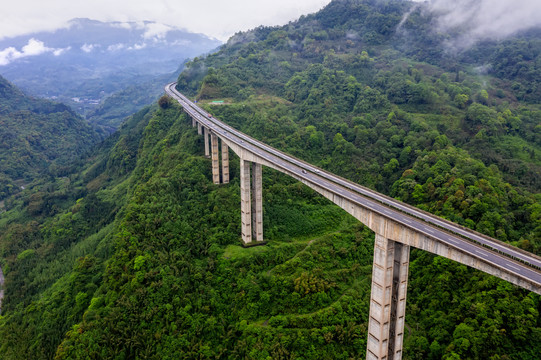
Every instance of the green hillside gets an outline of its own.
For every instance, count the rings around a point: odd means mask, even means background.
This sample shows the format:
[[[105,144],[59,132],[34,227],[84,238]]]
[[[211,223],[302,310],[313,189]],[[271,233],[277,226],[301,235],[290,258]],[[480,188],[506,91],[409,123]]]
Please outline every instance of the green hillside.
[[[30,98],[0,76],[0,200],[4,199],[9,195],[16,193],[22,187],[36,179],[54,174],[59,175],[69,163],[77,159],[102,137],[65,105],[44,100]]]
[[[5,299],[0,320],[0,353],[4,359],[364,359],[366,349],[373,239],[373,233],[330,202],[294,180],[267,168],[263,169],[264,246],[245,249],[240,246],[239,160],[232,156],[230,185],[212,185],[210,160],[203,156],[203,140],[179,106],[163,101],[128,118],[118,130],[63,176],[51,176],[36,187],[34,193],[12,198],[10,210],[0,216],[0,263],[6,275]],[[429,32],[430,15],[418,7],[403,24],[408,38],[397,27],[413,4],[401,1],[334,1],[323,10],[282,27],[260,28],[236,35],[216,53],[189,62],[179,78],[179,90],[198,99],[209,112],[255,138],[347,178],[534,253],[541,254],[541,115],[535,81],[541,48],[533,32],[498,43],[482,43],[462,53],[447,55],[440,34]],[[541,297],[452,261],[414,250],[411,255],[404,359],[538,359],[541,352]],[[531,72],[528,76],[503,66],[507,54],[529,50],[518,66]],[[491,62],[491,70],[480,75],[477,62]],[[225,100],[222,106],[211,105],[212,100]]]
[[[175,73],[166,75],[158,76],[154,79],[141,84],[130,85],[125,89],[113,94],[103,101],[98,108],[88,113],[86,117],[90,123],[100,126],[110,132],[115,132],[126,118],[146,106],[153,103],[159,98],[163,91],[164,85],[173,81],[176,77]],[[182,66],[176,73],[180,73]]]

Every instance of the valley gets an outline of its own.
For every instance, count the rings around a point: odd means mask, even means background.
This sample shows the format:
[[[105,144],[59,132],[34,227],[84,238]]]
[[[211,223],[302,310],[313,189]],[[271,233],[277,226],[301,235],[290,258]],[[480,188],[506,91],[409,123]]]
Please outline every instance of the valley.
[[[52,51],[23,60],[44,60],[52,74],[62,64],[85,64],[87,53],[103,56],[101,65],[112,73],[66,90],[66,98],[101,99],[99,107],[85,110],[86,120],[66,105],[27,95],[7,79],[0,78],[0,280],[4,283],[0,325],[1,360],[124,359],[365,359],[368,354],[375,261],[383,235],[371,228],[378,216],[396,219],[398,226],[386,221],[384,231],[415,228],[427,238],[441,238],[442,244],[409,248],[402,357],[406,359],[483,359],[538,360],[541,352],[541,295],[474,268],[470,262],[448,259],[466,236],[485,245],[470,245],[460,251],[482,263],[487,254],[500,257],[503,250],[538,261],[541,248],[541,31],[538,25],[487,38],[477,27],[443,18],[444,2],[333,0],[318,11],[275,26],[260,26],[234,34],[218,48],[211,37],[197,36],[191,39],[207,46],[192,55],[175,55],[147,77],[140,72],[154,66],[144,62],[131,76],[112,76],[130,60],[150,23],[116,25],[132,35],[117,63],[105,55],[115,43],[80,40],[63,63]],[[69,29],[36,36],[49,49],[67,49]],[[163,93],[163,85],[175,81],[185,107],[202,110],[187,111]],[[366,225],[358,221],[360,210],[343,211],[346,205],[365,206],[369,200],[374,211]],[[192,117],[229,146],[205,149],[215,140],[206,141]],[[113,23],[79,19],[74,24],[108,33]],[[479,8],[490,14],[502,3],[480,0],[470,15],[477,20]],[[505,274],[521,271],[525,263],[504,257]],[[45,95],[53,80],[27,86]],[[22,36],[14,47],[21,55],[30,38]],[[226,151],[228,182],[219,162]],[[163,54],[148,42],[148,57]],[[243,247],[252,236],[264,246]],[[246,165],[265,156],[265,166]],[[262,235],[245,230],[252,221]],[[248,210],[264,219],[259,223],[247,214]],[[19,74],[14,61],[10,81]],[[539,277],[538,264],[527,270]]]
[[[192,33],[170,26],[153,22],[136,23],[132,22],[104,22],[83,18],[77,18],[69,21],[66,27],[51,31],[45,31],[9,38],[0,38],[0,74],[30,95],[48,99],[68,105],[81,116],[85,116],[91,122],[116,129],[123,119],[156,100],[161,93],[163,83],[174,79],[182,69],[181,63],[185,60],[212,50],[221,45],[218,40]],[[117,102],[114,106],[125,109],[105,115],[103,105],[123,92],[123,103]],[[36,48],[35,54],[31,52],[25,53],[23,49]],[[95,119],[94,112],[101,112],[99,119]],[[130,91],[126,92],[124,87],[131,87]]]

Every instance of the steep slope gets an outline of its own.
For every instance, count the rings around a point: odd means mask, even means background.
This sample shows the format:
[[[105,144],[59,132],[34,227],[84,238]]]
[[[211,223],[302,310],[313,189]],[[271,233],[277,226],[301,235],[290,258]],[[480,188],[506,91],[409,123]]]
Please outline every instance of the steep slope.
[[[127,86],[124,90],[119,91],[106,98],[96,109],[89,112],[86,117],[89,122],[102,126],[112,132],[117,129],[126,118],[145,106],[149,105],[156,101],[163,92],[163,84],[173,82],[184,66],[182,66],[174,73],[158,76],[154,79],[145,83]]]
[[[305,17],[284,27],[256,29],[250,32],[235,35],[219,52],[189,63],[179,78],[179,89],[201,99],[228,98],[238,101],[252,99],[259,95],[275,96],[291,102],[296,110],[293,121],[330,133],[341,133],[348,143],[376,141],[358,133],[370,129],[391,113],[402,126],[389,122],[389,135],[383,139],[386,143],[396,134],[401,145],[393,148],[407,148],[409,144],[403,139],[416,124],[433,127],[432,138],[443,135],[454,144],[466,149],[483,162],[496,165],[510,182],[537,192],[541,189],[541,144],[541,115],[538,104],[525,102],[535,99],[536,79],[540,74],[535,64],[540,61],[541,43],[534,38],[538,32],[533,31],[497,44],[482,43],[460,54],[448,55],[442,36],[430,27],[432,19],[420,6],[406,18],[405,14],[414,5],[406,1],[334,1],[319,13]],[[380,165],[399,158],[400,153],[376,150],[350,163],[374,163],[378,156]],[[385,191],[397,177],[384,180],[361,178],[357,170],[351,169],[350,177]],[[511,55],[528,49],[530,55],[522,62],[511,62],[505,73],[501,70]],[[399,168],[406,171],[410,164],[404,161]],[[494,70],[480,72],[479,67]],[[402,135],[393,131],[403,130]]]
[[[67,177],[54,179],[40,188],[44,202],[59,204],[55,216],[25,217],[32,199],[23,197],[0,220],[0,254],[6,270],[6,310],[0,321],[0,351],[6,359],[148,358],[315,359],[365,358],[373,235],[344,212],[302,185],[271,170],[264,168],[264,230],[267,246],[245,249],[240,244],[239,160],[232,156],[230,185],[212,185],[210,160],[203,156],[203,140],[180,109],[162,100],[162,109],[155,106],[129,118],[121,128],[92,153],[80,169]],[[204,103],[213,99],[227,100],[223,106],[206,105],[208,111],[257,138],[332,171],[539,254],[541,250],[541,221],[539,184],[525,176],[519,177],[474,152],[500,143],[507,156],[528,167],[538,164],[537,125],[539,109],[516,98],[504,78],[481,77],[458,60],[448,69],[436,58],[424,63],[399,50],[402,43],[394,31],[411,4],[388,1],[335,1],[322,11],[280,28],[262,28],[235,36],[218,53],[193,61],[179,78],[181,88]],[[541,298],[490,276],[432,255],[413,251],[411,259],[405,359],[536,359],[541,351]],[[420,13],[412,17],[420,27],[424,21]],[[480,80],[487,80],[486,96]]]
[[[432,15],[423,5],[389,1],[334,1],[318,14],[310,15],[284,27],[262,28],[235,36],[217,53],[189,63],[179,78],[179,89],[197,98],[203,103],[208,100],[227,99],[231,106],[207,107],[210,112],[249,134],[332,171],[472,228],[537,253],[541,251],[540,177],[541,113],[537,103],[540,53],[539,32],[533,30],[502,42],[482,42],[460,53],[450,54],[443,40],[450,39],[432,29]],[[511,351],[494,343],[497,331],[509,333],[503,324],[511,319],[537,322],[535,334],[539,334],[539,322],[528,314],[501,316],[497,298],[504,297],[517,308],[539,309],[539,296],[521,295],[512,300],[507,299],[508,287],[482,275],[468,273],[466,269],[448,261],[414,253],[411,275],[412,287],[407,322],[425,329],[412,332],[406,343],[406,353],[412,358],[488,358],[493,355],[515,358],[536,358],[537,336],[527,337],[533,345]],[[512,60],[517,52],[525,55]],[[519,340],[515,337],[506,346]]]
[[[29,98],[2,77],[0,77],[0,186],[0,200],[16,192],[27,183],[50,174],[61,174],[63,168],[87,150],[101,138],[99,134],[65,105],[48,101]]]

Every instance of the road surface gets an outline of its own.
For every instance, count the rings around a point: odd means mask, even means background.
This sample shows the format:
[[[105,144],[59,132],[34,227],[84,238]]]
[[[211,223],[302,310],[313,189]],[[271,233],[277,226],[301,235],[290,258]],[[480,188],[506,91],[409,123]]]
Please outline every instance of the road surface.
[[[465,252],[470,255],[535,284],[539,288],[536,292],[541,294],[541,258],[535,255],[514,247],[438,217],[359,185],[321,169],[271,147],[237,130],[215,118],[199,107],[175,89],[176,83],[172,83],[165,86],[166,93],[180,103],[187,113],[218,136],[226,139],[270,162],[285,171],[345,198],[350,201],[378,213],[418,232]]]

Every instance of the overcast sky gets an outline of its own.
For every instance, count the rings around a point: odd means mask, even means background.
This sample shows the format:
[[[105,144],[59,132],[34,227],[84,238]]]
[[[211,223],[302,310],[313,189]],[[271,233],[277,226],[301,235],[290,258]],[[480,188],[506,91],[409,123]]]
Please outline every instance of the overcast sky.
[[[316,12],[330,2],[330,0],[14,0],[0,0],[2,16],[0,23],[0,38],[16,36],[42,30],[53,30],[63,26],[70,19],[79,17],[103,21],[139,21],[146,20],[155,21],[214,37],[224,41],[235,32],[250,29],[260,25],[280,25],[296,19],[301,15]]]
[[[72,18],[80,17],[103,21],[135,21],[150,20],[204,34],[225,41],[235,32],[247,30],[260,25],[281,25],[296,19],[301,15],[316,12],[330,2],[330,0],[13,0],[0,0],[2,15],[0,23],[0,38],[16,36],[42,30],[53,30],[63,26]],[[439,13],[439,25],[441,30],[467,24],[469,41],[474,42],[479,39],[492,37],[501,38],[528,27],[541,25],[541,0],[429,0],[433,10]]]

